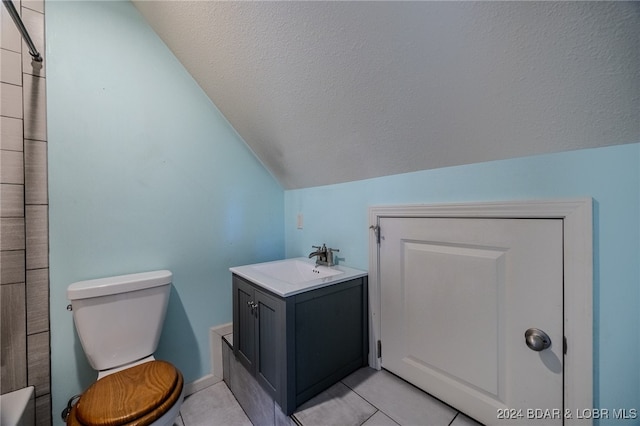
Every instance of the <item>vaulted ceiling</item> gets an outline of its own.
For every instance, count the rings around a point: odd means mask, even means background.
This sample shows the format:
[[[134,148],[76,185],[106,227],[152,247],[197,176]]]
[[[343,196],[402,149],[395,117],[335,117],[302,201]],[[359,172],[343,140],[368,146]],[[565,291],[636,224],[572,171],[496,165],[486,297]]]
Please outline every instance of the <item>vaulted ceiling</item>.
[[[246,2],[134,0],[134,4],[258,157],[286,189],[316,186],[447,166],[640,141],[640,2],[526,2],[282,1]]]

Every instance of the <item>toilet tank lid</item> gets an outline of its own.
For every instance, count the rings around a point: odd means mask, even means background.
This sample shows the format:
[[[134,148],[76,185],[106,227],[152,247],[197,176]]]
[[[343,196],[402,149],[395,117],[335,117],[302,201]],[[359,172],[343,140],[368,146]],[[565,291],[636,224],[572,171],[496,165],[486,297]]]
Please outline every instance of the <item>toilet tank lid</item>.
[[[74,300],[104,296],[133,291],[170,284],[172,281],[172,272],[168,270],[154,271],[116,276],[82,281],[76,282],[70,285],[67,290],[67,299]]]

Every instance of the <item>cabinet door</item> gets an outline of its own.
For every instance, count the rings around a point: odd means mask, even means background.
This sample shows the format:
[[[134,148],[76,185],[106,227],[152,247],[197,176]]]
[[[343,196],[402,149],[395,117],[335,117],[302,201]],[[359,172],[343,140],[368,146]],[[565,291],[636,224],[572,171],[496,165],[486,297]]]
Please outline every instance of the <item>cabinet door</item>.
[[[255,291],[253,287],[238,277],[233,276],[233,299],[234,307],[233,309],[234,353],[243,365],[253,374],[255,374],[255,360],[256,348],[255,321],[256,309],[253,308],[255,301]]]
[[[278,362],[279,356],[283,350],[282,331],[283,327],[282,318],[282,306],[283,302],[256,289],[255,292],[255,302],[257,305],[257,320],[255,336],[255,346],[257,350],[255,354],[256,379],[276,398],[277,391],[280,387],[279,380],[280,376]]]

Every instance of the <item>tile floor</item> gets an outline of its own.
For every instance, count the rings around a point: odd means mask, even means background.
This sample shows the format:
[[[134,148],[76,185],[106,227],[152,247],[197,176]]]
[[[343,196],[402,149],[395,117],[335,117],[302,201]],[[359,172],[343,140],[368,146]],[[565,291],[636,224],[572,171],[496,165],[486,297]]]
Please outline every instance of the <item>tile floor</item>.
[[[360,369],[304,404],[288,419],[291,426],[395,426],[399,425],[416,426],[479,426],[476,422],[390,373],[383,370],[378,371],[367,367]],[[181,410],[181,414],[175,426],[219,426],[252,425],[248,418],[225,383],[220,382],[186,398]]]

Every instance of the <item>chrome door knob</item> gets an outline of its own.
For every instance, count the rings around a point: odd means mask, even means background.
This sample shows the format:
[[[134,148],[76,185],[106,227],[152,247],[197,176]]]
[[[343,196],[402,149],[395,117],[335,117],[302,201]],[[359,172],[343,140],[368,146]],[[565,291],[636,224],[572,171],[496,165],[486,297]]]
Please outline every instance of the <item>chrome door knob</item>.
[[[551,346],[551,340],[549,336],[543,331],[539,329],[535,328],[531,328],[525,331],[525,340],[527,345],[531,350],[539,352],[545,350]]]

